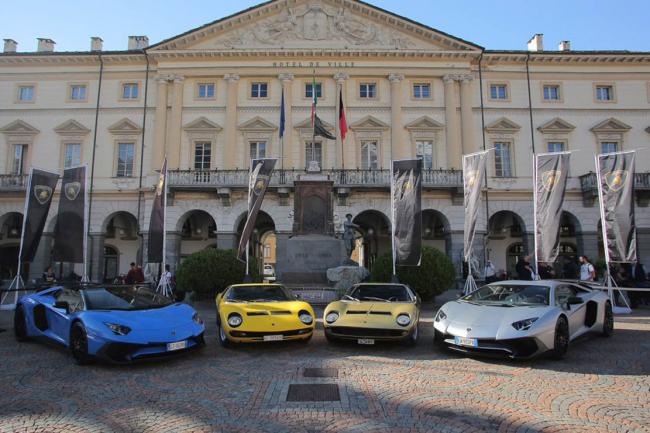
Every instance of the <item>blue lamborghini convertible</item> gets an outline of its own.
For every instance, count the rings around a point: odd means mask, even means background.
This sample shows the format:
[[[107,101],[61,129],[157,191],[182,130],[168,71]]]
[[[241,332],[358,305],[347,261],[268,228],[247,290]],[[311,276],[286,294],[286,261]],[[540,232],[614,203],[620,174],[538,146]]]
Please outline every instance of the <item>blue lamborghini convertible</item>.
[[[101,286],[83,285],[76,288],[59,286],[21,297],[16,306],[14,317],[15,336],[19,342],[34,338],[44,338],[68,347],[77,364],[85,364],[97,358],[116,363],[124,363],[149,358],[175,354],[204,346],[204,324],[197,312],[189,305],[178,303],[145,287],[135,286]]]

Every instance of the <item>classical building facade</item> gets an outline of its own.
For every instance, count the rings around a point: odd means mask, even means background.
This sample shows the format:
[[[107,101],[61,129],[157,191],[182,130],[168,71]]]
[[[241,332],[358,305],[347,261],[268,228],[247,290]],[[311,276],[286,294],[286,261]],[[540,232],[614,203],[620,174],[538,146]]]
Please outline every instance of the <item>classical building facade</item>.
[[[150,46],[146,37],[130,37],[128,51],[102,51],[100,38],[93,38],[88,52],[56,52],[53,40],[40,39],[38,52],[21,52],[9,38],[0,60],[0,248],[3,278],[14,272],[24,202],[26,174],[31,166],[57,170],[80,163],[88,164],[93,175],[89,254],[92,279],[114,278],[144,253],[154,183],[165,154],[170,164],[167,261],[175,267],[185,255],[207,247],[231,248],[237,244],[245,216],[248,166],[250,157],[276,157],[280,159],[255,234],[255,256],[273,263],[275,241],[292,233],[293,181],[315,159],[335,183],[335,229],[340,232],[346,214],[351,213],[360,228],[356,256],[366,267],[390,248],[389,160],[422,156],[426,170],[423,197],[424,242],[447,252],[460,269],[464,215],[460,166],[462,154],[491,147],[486,200],[480,219],[476,254],[481,262],[488,256],[498,269],[511,269],[517,257],[532,248],[532,152],[572,150],[571,175],[562,226],[562,255],[599,256],[599,220],[594,171],[594,155],[602,151],[640,149],[635,180],[640,257],[650,265],[650,161],[650,53],[573,51],[565,41],[557,51],[544,50],[541,34],[534,37],[525,51],[490,50],[364,3],[351,0],[274,0]],[[27,271],[34,278],[50,263],[56,207],[56,196],[38,255]],[[318,93],[318,113],[337,141],[317,138],[313,148],[310,114],[313,91]],[[339,136],[337,105],[342,95],[350,131],[343,143]],[[285,94],[285,132],[282,141],[279,135],[281,97]]]

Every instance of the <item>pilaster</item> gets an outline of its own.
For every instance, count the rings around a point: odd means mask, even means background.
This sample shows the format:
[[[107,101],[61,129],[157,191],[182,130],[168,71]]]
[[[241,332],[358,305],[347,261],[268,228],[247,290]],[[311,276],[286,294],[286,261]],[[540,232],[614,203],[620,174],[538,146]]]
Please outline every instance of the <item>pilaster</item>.
[[[343,97],[343,103],[345,108],[347,106],[346,99],[346,92],[345,85],[346,81],[350,76],[346,73],[338,72],[333,77],[336,83],[336,94],[335,117],[335,130],[337,134],[336,139],[336,148],[335,152],[336,156],[336,166],[340,168],[345,168],[346,164],[351,167],[350,163],[353,159],[349,154],[348,146],[344,146],[340,134],[339,113],[339,109],[341,102],[341,94]],[[355,147],[351,146],[351,150],[353,151]]]
[[[90,251],[89,259],[90,263],[90,280],[94,282],[102,282],[104,279],[104,254],[105,234],[101,233],[90,233],[90,243],[89,247]]]
[[[180,263],[181,241],[181,233],[177,232],[169,232],[169,230],[166,234],[166,246],[165,253],[166,261],[165,263],[170,265],[171,270],[173,271],[177,268]]]
[[[226,112],[225,137],[224,149],[232,150],[226,153],[224,160],[226,170],[236,168],[239,157],[239,152],[235,151],[239,146],[237,146],[237,111],[238,89],[239,75],[233,74],[226,74],[224,77],[227,83]]]
[[[464,154],[468,154],[478,151],[476,144],[474,130],[473,107],[472,108],[473,91],[472,87],[473,77],[470,73],[459,77],[460,81],[460,98],[461,112],[462,134],[462,150]]]
[[[402,98],[402,82],[404,79],[404,74],[393,73],[389,75],[391,91],[391,146],[390,150],[391,160],[403,159],[409,156],[408,146],[403,138],[402,107],[403,103]]]
[[[172,101],[168,132],[168,166],[173,169],[180,169],[182,119],[183,91],[184,77],[180,76],[173,76],[172,95]]]
[[[294,75],[289,73],[283,73],[278,76],[281,82],[285,105],[285,123],[284,134],[278,150],[280,159],[280,167],[275,167],[287,169],[296,165],[295,160],[295,154],[298,153],[294,148],[293,139],[293,114],[293,103],[292,86]]]
[[[446,130],[446,144],[448,159],[447,163],[449,168],[461,169],[461,156],[462,152],[460,139],[459,120],[457,110],[457,94],[456,77],[451,75],[443,76],[445,99],[445,114],[446,120],[445,124]]]
[[[168,77],[166,76],[160,76],[156,78],[157,85],[155,114],[154,121],[154,136],[152,169],[155,170],[162,166],[163,159],[166,152],[167,109]]]

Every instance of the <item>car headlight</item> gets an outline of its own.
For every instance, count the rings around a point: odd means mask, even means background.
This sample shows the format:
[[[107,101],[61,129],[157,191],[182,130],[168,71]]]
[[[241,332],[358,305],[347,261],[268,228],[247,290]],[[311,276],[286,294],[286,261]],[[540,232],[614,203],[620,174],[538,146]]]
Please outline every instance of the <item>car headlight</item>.
[[[228,323],[231,327],[235,328],[241,325],[243,321],[242,316],[236,313],[231,313],[229,317],[228,318]]]
[[[534,322],[538,320],[538,316],[533,318],[529,318],[529,319],[522,320],[512,323],[513,328],[520,331],[524,331],[530,329],[530,328]]]
[[[327,315],[325,319],[328,324],[334,323],[334,322],[338,320],[339,316],[339,313],[334,311],[327,314]]]
[[[203,321],[199,314],[195,312],[192,318],[193,321],[198,324],[201,325],[203,324]]]
[[[311,314],[308,312],[304,310],[300,311],[298,315],[301,322],[307,325],[309,325],[313,323],[313,318]]]
[[[131,328],[128,327],[123,325],[116,324],[105,322],[104,324],[116,335],[121,335],[123,336],[128,334],[131,332]]]
[[[447,317],[446,313],[441,309],[440,309],[437,314],[435,318],[436,323],[437,322],[440,322],[441,320],[445,320]]]
[[[411,318],[406,314],[401,314],[397,316],[396,321],[400,326],[408,326],[411,322]]]

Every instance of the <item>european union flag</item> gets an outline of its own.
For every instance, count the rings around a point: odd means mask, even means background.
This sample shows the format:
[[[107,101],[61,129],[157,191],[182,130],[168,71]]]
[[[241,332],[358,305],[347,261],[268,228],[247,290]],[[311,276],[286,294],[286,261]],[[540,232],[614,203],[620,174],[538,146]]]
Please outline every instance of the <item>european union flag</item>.
[[[284,134],[285,126],[285,105],[284,92],[282,89],[281,106],[280,120],[279,133],[279,137],[282,138]]]

